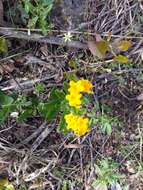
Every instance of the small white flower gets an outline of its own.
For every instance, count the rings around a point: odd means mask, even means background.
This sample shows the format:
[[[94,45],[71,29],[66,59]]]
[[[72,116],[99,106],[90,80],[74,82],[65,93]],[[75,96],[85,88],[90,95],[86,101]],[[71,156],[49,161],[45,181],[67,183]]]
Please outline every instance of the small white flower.
[[[28,30],[28,36],[32,35],[31,34],[31,30],[29,28]]]
[[[71,38],[74,36],[72,36],[70,31],[66,32],[68,33],[65,33],[63,38],[65,42],[71,41]]]
[[[17,118],[19,114],[18,112],[13,112],[9,115],[13,118]]]

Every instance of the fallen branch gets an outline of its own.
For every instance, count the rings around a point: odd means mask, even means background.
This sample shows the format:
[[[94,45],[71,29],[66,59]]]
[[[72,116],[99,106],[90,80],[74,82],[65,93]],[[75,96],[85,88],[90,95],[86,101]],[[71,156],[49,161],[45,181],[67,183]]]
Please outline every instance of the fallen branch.
[[[14,38],[26,40],[31,41],[42,43],[45,43],[57,45],[70,47],[82,49],[88,49],[88,48],[87,44],[77,41],[71,41],[65,42],[63,38],[53,37],[49,37],[49,38],[45,36],[43,36],[39,34],[33,33],[30,35],[29,36],[27,32],[17,31],[15,31],[11,29],[7,28],[2,28],[1,26],[0,30],[0,34],[3,35],[8,36],[10,38]]]
[[[16,91],[21,90],[27,89],[33,87],[36,83],[40,82],[44,82],[44,81],[52,79],[56,77],[56,75],[52,75],[54,76],[51,76],[40,79],[29,80],[24,82],[19,83],[19,85],[15,84],[7,87],[4,87],[0,86],[0,90],[4,91],[13,90],[18,90]]]
[[[43,141],[55,128],[55,126],[49,127],[48,126],[42,131],[41,135],[40,133],[39,135],[35,141],[34,141],[32,145],[31,152],[34,152],[39,146]]]

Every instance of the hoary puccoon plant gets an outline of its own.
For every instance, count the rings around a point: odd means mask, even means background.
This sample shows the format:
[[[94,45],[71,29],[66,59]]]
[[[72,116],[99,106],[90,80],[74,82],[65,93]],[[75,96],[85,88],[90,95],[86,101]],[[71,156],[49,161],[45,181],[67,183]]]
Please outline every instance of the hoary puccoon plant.
[[[120,124],[117,118],[116,117],[112,117],[108,114],[104,112],[99,114],[99,106],[96,100],[96,96],[95,95],[93,85],[90,81],[82,78],[82,79],[75,81],[70,81],[68,85],[66,92],[65,99],[61,104],[62,112],[61,121],[59,127],[61,129],[63,129],[67,131],[71,131],[78,137],[82,136],[86,134],[90,131],[93,126],[97,126],[97,125],[101,127],[101,131],[109,135],[112,133],[112,126],[116,124]]]
[[[9,118],[14,117],[19,123],[24,122],[30,117],[34,117],[38,115],[43,117],[45,120],[49,121],[53,119],[57,116],[60,117],[60,121],[58,130],[66,133],[71,132],[78,137],[82,136],[86,134],[90,131],[92,126],[101,126],[101,130],[109,135],[111,134],[112,130],[112,126],[117,122],[116,118],[111,117],[107,114],[105,112],[101,113],[93,91],[93,87],[92,83],[88,80],[83,78],[76,81],[72,80],[68,83],[64,82],[63,89],[60,90],[54,87],[50,92],[49,100],[41,98],[45,93],[45,89],[42,84],[38,84],[35,88],[35,90],[31,96],[23,96],[25,95],[16,96],[12,94],[11,96],[5,94],[4,92],[0,91],[0,102],[1,106],[0,113],[0,124],[5,122]],[[16,112],[16,117],[14,116]]]
[[[89,130],[89,125],[90,121],[88,117],[87,118],[86,108],[82,108],[84,107],[84,95],[85,93],[90,94],[92,93],[92,84],[88,80],[82,79],[75,82],[76,81],[70,81],[67,95],[65,97],[68,102],[69,106],[69,113],[66,113],[64,117],[66,124],[67,129],[73,131],[75,135],[80,136],[85,135]]]

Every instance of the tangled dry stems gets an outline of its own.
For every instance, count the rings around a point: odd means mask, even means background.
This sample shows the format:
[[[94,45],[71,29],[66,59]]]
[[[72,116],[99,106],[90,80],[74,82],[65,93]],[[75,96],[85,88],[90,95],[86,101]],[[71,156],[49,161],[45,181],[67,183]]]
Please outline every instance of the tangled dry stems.
[[[57,134],[56,129],[58,122],[56,120],[51,123],[44,122],[40,118],[40,122],[36,120],[30,124],[26,123],[21,126],[17,126],[17,124],[9,118],[8,123],[1,126],[0,137],[0,168],[4,170],[8,170],[8,172],[15,181],[16,185],[19,186],[28,183],[29,184],[29,189],[41,188],[50,189],[60,189],[63,182],[63,180],[70,179],[70,185],[71,189],[84,189],[92,180],[95,176],[93,165],[98,158],[103,158],[110,155],[115,156],[115,158],[121,165],[130,155],[137,158],[138,153],[140,153],[140,160],[142,157],[142,148],[139,140],[129,140],[128,143],[132,142],[135,145],[132,150],[122,157],[115,148],[111,145],[116,139],[116,132],[114,137],[103,136],[96,127],[87,135],[79,140],[75,139],[71,142],[70,137]],[[79,29],[85,31],[97,32],[104,36],[106,36],[111,31],[114,38],[124,37],[130,33],[133,37],[133,47],[129,55],[133,57],[140,69],[141,58],[140,53],[143,43],[143,36],[141,36],[142,29],[138,17],[141,14],[142,10],[141,2],[132,0],[123,0],[115,1],[117,0],[100,1],[88,0],[84,3],[86,4],[82,23],[76,28],[72,30],[79,35],[83,34],[78,32]],[[80,143],[83,147],[71,148],[66,148],[65,144],[72,144]],[[80,60],[88,64],[90,61],[93,68],[96,61],[87,56],[86,60]],[[64,63],[65,54],[61,50],[61,54]],[[95,81],[94,73],[90,78]],[[53,81],[49,81],[48,85],[53,85]],[[129,76],[128,70],[127,70],[125,77]],[[139,119],[137,123],[140,123],[141,115],[139,115]],[[109,92],[112,86],[108,86]],[[42,77],[42,79],[47,80],[47,78]],[[99,82],[102,78],[99,76]],[[125,97],[124,104],[127,101]],[[114,144],[119,143],[118,140]],[[59,63],[56,57],[57,64]],[[48,74],[53,78],[53,75]],[[110,101],[113,101],[112,96]],[[9,90],[13,88],[6,88]],[[115,129],[119,132],[121,130]],[[113,84],[111,79],[111,85]],[[122,95],[118,97],[120,99]],[[55,54],[52,55],[54,58]],[[102,88],[102,81],[101,86]]]

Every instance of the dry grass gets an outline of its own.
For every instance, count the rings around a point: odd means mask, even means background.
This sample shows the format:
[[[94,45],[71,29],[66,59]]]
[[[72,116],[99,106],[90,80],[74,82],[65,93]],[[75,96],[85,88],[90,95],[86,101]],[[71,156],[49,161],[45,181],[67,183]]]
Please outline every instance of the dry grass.
[[[113,133],[110,137],[102,134],[99,128],[95,126],[90,133],[80,139],[74,139],[69,135],[58,134],[56,130],[58,123],[58,118],[50,123],[45,122],[42,118],[31,118],[23,124],[19,124],[14,120],[9,117],[8,122],[1,126],[0,135],[0,168],[2,172],[7,171],[17,189],[22,190],[22,185],[25,189],[33,189],[42,190],[46,189],[57,190],[61,190],[66,180],[69,184],[69,189],[74,190],[81,190],[83,189],[90,190],[90,184],[96,177],[94,167],[95,162],[99,159],[103,159],[107,157],[111,157],[120,164],[120,171],[128,173],[125,180],[129,184],[131,190],[143,190],[143,184],[141,175],[135,176],[136,172],[131,174],[126,166],[127,161],[132,161],[135,165],[134,171],[143,158],[142,147],[142,136],[143,132],[142,123],[142,104],[136,100],[136,96],[142,91],[142,62],[141,55],[143,43],[142,27],[143,23],[143,17],[142,13],[143,9],[141,1],[133,0],[85,0],[83,4],[83,11],[80,16],[82,18],[76,23],[72,23],[79,14],[75,12],[74,19],[68,17],[66,11],[63,11],[67,19],[67,23],[71,22],[72,30],[75,36],[80,39],[84,39],[83,33],[85,32],[89,35],[97,31],[101,36],[106,37],[111,31],[113,39],[124,38],[131,38],[133,45],[128,54],[133,62],[131,66],[124,66],[121,71],[120,65],[112,67],[114,73],[107,73],[106,70],[108,67],[104,61],[100,63],[91,56],[85,51],[70,50],[61,48],[55,48],[41,45],[37,45],[32,52],[32,56],[36,56],[47,63],[52,64],[51,68],[45,67],[45,63],[35,65],[31,64],[28,69],[24,67],[20,68],[22,78],[26,77],[31,79],[36,78],[42,79],[48,75],[49,80],[44,80],[47,87],[45,94],[49,92],[51,86],[61,86],[64,79],[63,74],[67,69],[67,63],[71,54],[73,58],[78,57],[80,68],[78,74],[86,76],[96,85],[97,95],[100,103],[109,105],[113,111],[113,115],[118,116],[123,123],[123,128],[114,128]],[[2,88],[7,88],[11,83],[7,74],[5,77],[8,82],[1,85]],[[66,144],[81,144],[81,147],[69,148]],[[57,24],[60,30],[68,30],[68,28]],[[23,93],[30,91],[32,86],[26,87]],[[103,71],[96,69],[100,65]],[[55,19],[60,23],[60,17]],[[18,78],[19,71],[15,74]],[[47,54],[43,53],[43,47]]]

